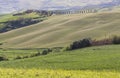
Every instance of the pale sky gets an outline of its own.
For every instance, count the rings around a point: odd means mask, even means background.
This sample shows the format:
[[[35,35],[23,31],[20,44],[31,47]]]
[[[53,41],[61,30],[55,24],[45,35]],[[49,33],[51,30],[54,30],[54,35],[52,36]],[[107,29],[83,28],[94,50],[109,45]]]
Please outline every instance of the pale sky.
[[[25,7],[27,6],[25,5],[31,5],[28,7],[34,8],[41,7],[45,7],[58,6],[84,6],[90,4],[94,4],[92,5],[103,3],[110,2],[113,0],[19,0],[19,4]]]
[[[22,9],[40,9],[48,7],[50,8],[53,7],[51,8],[55,7],[53,8],[58,7],[68,7],[79,6],[94,5],[104,3],[110,2],[113,0],[0,0],[0,9],[1,13],[3,11],[9,11],[7,12],[12,11],[19,9],[17,10]]]

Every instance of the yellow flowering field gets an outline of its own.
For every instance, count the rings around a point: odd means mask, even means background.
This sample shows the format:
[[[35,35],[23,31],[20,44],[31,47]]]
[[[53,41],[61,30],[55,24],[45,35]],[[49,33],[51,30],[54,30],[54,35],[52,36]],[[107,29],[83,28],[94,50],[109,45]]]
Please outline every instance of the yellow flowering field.
[[[47,70],[35,69],[13,69],[9,68],[11,69],[7,68],[9,69],[5,68],[0,68],[0,78],[120,78],[120,73],[115,71],[97,71],[83,70],[49,70],[45,69]]]

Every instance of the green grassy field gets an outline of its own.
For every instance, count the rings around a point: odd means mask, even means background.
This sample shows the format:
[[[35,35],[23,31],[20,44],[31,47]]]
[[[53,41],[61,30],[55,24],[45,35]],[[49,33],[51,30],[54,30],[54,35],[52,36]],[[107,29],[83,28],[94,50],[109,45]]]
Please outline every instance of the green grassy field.
[[[25,59],[19,60],[15,60],[15,61],[13,60],[5,62],[0,62],[0,67],[7,68],[7,67],[10,68],[32,68],[49,69],[64,69],[68,70],[66,69],[73,70],[120,70],[120,56],[119,58],[120,54],[120,45],[111,45],[113,46],[108,46],[94,47],[88,48],[77,50],[65,52],[53,52],[47,55],[38,57]],[[17,52],[20,53],[22,52]]]
[[[9,59],[10,60],[12,60],[19,56],[20,57],[29,56],[33,54],[38,53],[38,52],[43,50],[38,49],[22,49],[24,50],[20,49],[0,49],[0,56],[3,56]]]
[[[39,48],[52,47],[61,47],[66,46],[73,42],[73,41],[81,39],[81,38],[90,37],[94,39],[99,39],[108,37],[112,35],[119,35],[120,33],[120,20],[119,22],[120,17],[120,13],[118,12],[112,12],[110,13],[99,13],[85,14],[81,14],[63,15],[57,15],[49,17],[47,17],[49,18],[41,23],[39,23],[34,25],[28,26],[30,27],[25,27],[11,31],[6,33],[0,34],[0,42],[4,44],[2,45],[0,45],[0,47],[7,48],[7,47],[16,48],[34,48],[41,47]]]
[[[120,45],[110,45],[108,46],[102,46],[86,48],[72,51],[62,52],[53,52],[49,54],[44,56],[40,56],[26,59],[15,60],[5,61],[0,62],[0,74],[1,78],[25,78],[23,77],[30,78],[119,78],[120,76]]]
[[[1,20],[0,18],[0,24],[2,22],[13,21],[11,20],[16,20],[20,18],[34,18],[41,17],[37,14],[35,13],[31,13],[29,14],[20,15],[16,16],[13,16],[13,14],[8,14],[0,16]]]

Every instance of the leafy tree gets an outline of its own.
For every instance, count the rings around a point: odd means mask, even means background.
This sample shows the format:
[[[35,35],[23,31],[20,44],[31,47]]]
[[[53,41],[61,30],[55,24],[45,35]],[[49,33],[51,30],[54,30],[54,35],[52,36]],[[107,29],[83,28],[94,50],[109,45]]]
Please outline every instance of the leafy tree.
[[[71,44],[69,49],[72,50],[82,48],[91,46],[91,40],[86,38],[85,39],[78,41],[76,41]]]
[[[120,44],[120,37],[116,36],[114,36],[113,39],[113,44]]]
[[[50,52],[48,50],[43,50],[42,55],[46,55]]]
[[[7,61],[8,59],[6,57],[0,56],[0,61]]]

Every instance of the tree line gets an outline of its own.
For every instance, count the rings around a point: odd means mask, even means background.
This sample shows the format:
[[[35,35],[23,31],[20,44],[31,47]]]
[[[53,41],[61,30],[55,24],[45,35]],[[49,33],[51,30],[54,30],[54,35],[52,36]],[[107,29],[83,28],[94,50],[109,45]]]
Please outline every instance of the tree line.
[[[120,44],[120,37],[118,36],[114,36],[112,37],[107,39],[97,40],[93,40],[90,38],[86,38],[81,40],[75,41],[69,46],[65,49],[67,50],[73,50],[87,47],[96,46],[110,45],[113,44]]]

